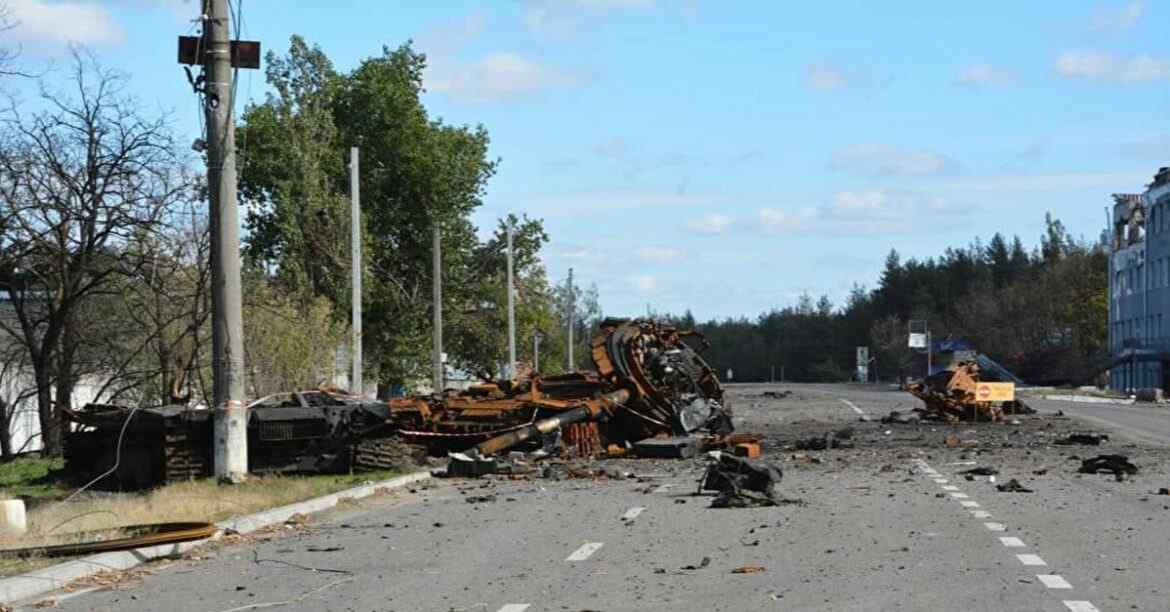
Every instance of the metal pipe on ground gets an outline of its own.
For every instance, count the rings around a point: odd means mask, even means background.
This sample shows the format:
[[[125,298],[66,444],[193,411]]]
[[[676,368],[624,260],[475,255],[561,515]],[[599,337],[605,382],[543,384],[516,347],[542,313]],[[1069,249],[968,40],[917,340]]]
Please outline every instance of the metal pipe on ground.
[[[612,408],[623,405],[630,400],[631,395],[628,390],[623,389],[606,394],[597,400],[592,400],[579,407],[489,439],[476,446],[476,450],[482,455],[490,455],[506,450],[534,437],[552,432],[564,426],[597,418]]]

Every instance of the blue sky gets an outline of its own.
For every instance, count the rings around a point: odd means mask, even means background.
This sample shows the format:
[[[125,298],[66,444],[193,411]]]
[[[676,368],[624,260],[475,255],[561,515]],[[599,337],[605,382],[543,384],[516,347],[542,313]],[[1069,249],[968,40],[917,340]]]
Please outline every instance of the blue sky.
[[[509,211],[543,218],[552,240],[544,257],[552,279],[562,279],[570,265],[583,283],[597,283],[607,314],[692,311],[700,318],[747,315],[792,303],[801,292],[826,293],[839,302],[854,283],[873,285],[889,248],[921,258],[999,231],[1036,243],[1046,210],[1063,220],[1073,233],[1093,237],[1102,230],[1110,193],[1140,191],[1159,165],[1170,165],[1170,1],[817,3],[620,0],[445,2],[243,0],[243,36],[280,52],[295,32],[320,45],[342,70],[409,38],[429,57],[425,102],[432,115],[457,124],[484,123],[501,164],[476,221],[485,229]],[[131,89],[143,102],[174,112],[177,130],[193,139],[198,132],[197,107],[175,58],[175,36],[190,31],[197,4],[180,0],[61,1],[6,0],[22,24],[9,34],[23,44],[25,63],[59,62],[69,41],[86,43],[106,64],[131,74]],[[261,100],[265,90],[262,71],[241,74],[241,96]]]

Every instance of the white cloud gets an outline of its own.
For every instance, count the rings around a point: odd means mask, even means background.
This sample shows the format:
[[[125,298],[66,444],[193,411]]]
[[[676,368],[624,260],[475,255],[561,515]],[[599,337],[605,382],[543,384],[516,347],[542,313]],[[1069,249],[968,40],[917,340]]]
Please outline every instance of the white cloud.
[[[1146,54],[1135,55],[1127,59],[1108,52],[1080,51],[1068,51],[1057,57],[1056,68],[1058,74],[1066,78],[1127,83],[1143,82],[1170,78],[1170,60],[1155,58]]]
[[[808,67],[805,80],[805,84],[811,88],[820,91],[830,91],[842,89],[849,85],[848,79],[844,72],[834,66],[827,64],[815,64]]]
[[[648,246],[638,248],[634,253],[642,260],[651,263],[666,264],[676,261],[681,258],[683,254],[680,250],[668,247],[660,247]]]
[[[112,19],[106,8],[95,2],[50,2],[43,0],[8,0],[7,4],[17,25],[9,34],[13,41],[34,53],[51,54],[59,51],[70,44],[81,44],[93,47],[111,46],[122,42],[125,38],[125,33]]]
[[[1011,71],[986,64],[973,64],[961,70],[958,80],[960,84],[979,86],[992,86],[1009,84],[1015,81],[1015,76]]]
[[[626,277],[627,283],[640,293],[647,294],[656,292],[658,287],[656,278],[650,275],[632,275]]]
[[[653,8],[656,0],[530,0],[524,14],[524,23],[528,30],[535,35],[542,38],[569,38],[594,22],[613,12]]]
[[[472,63],[466,63],[440,58],[427,68],[424,82],[428,90],[446,95],[454,100],[466,102],[493,102],[528,96],[543,90],[577,86],[585,81],[583,76],[546,65],[534,59],[513,52],[493,52]]]
[[[1047,193],[1086,189],[1119,190],[1130,189],[1137,185],[1149,180],[1149,173],[1144,171],[1123,173],[1082,173],[1035,175],[1004,175],[971,177],[936,184],[937,188],[961,192],[989,192],[1022,193],[1026,192]]]
[[[822,233],[837,235],[857,235],[894,234],[924,230],[941,231],[970,223],[971,216],[976,211],[973,206],[959,204],[947,198],[918,191],[882,188],[862,191],[841,191],[833,194],[827,201],[816,207],[809,229]]]
[[[1143,15],[1145,10],[1145,3],[1141,0],[1135,0],[1118,9],[1099,13],[1093,19],[1093,29],[1100,31],[1119,32],[1131,29]]]
[[[706,235],[719,235],[723,234],[731,227],[734,222],[734,218],[717,213],[709,213],[697,219],[693,220],[687,224],[687,227],[694,232]]]
[[[777,208],[763,208],[758,211],[758,219],[761,228],[767,232],[772,233],[797,230],[807,227],[816,212],[810,209],[803,209],[793,212]]]
[[[950,158],[935,152],[924,150],[913,151],[882,144],[859,144],[834,152],[829,162],[830,169],[863,176],[878,177],[900,176],[905,177],[939,175],[954,170],[956,165]]]

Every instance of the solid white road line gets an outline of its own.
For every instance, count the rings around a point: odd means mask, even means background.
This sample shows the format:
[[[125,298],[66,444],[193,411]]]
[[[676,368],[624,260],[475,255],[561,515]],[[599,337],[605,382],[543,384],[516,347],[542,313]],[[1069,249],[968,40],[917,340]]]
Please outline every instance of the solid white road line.
[[[633,507],[626,511],[626,513],[622,517],[623,520],[632,520],[638,517],[645,509],[644,507]]]
[[[656,488],[653,492],[656,493],[665,493],[674,485],[670,484],[663,484]]]
[[[955,499],[965,499],[969,497],[968,494],[960,492],[952,492],[948,494]]]
[[[941,487],[944,491],[957,491],[959,490],[959,486],[949,485],[945,485]]]
[[[1087,601],[1071,601],[1067,600],[1062,602],[1071,612],[1101,612],[1094,605]]]
[[[938,478],[934,479],[934,482],[941,485],[945,485],[949,482],[947,481],[949,480],[941,478]]]
[[[587,559],[603,546],[603,543],[599,542],[588,542],[584,544],[564,560],[567,562],[583,561]]]
[[[1022,564],[1026,566],[1044,566],[1048,564],[1039,556],[1035,554],[1018,554],[1017,557]]]
[[[499,608],[498,612],[525,612],[530,606],[530,604],[507,604]]]
[[[1024,542],[1020,538],[1016,537],[1000,537],[999,539],[1004,546],[1009,547],[1025,547]]]
[[[990,518],[991,515],[990,512],[982,510],[976,510],[972,512],[973,516],[978,519]]]
[[[1060,575],[1037,575],[1037,577],[1047,588],[1054,589],[1071,589],[1072,585]]]
[[[992,522],[985,522],[984,524],[986,528],[992,531],[1005,531],[1006,527],[1002,523]]]
[[[854,404],[848,400],[842,398],[838,398],[844,403],[851,408],[858,414],[864,416],[865,412]]]
[[[965,500],[960,502],[963,507],[971,508],[975,508],[980,506],[978,502],[971,500]]]

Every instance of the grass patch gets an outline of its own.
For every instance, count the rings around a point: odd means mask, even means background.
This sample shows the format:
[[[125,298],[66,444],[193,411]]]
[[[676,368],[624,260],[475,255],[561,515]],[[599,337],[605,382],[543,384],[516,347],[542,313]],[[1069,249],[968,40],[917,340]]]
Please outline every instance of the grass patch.
[[[38,498],[58,496],[67,492],[58,478],[52,474],[63,469],[63,458],[43,458],[32,456],[23,456],[6,463],[0,463],[0,498]]]
[[[45,502],[28,509],[28,531],[21,535],[0,533],[0,548],[25,547],[78,541],[78,532],[108,529],[131,525],[166,522],[215,522],[336,492],[370,481],[384,480],[402,474],[397,471],[386,470],[348,475],[278,476],[251,476],[245,483],[238,485],[221,485],[212,479],[176,483],[140,493],[85,493],[69,503]],[[0,558],[0,575],[14,575],[48,564],[44,559],[13,560]]]

